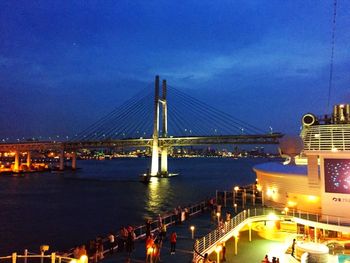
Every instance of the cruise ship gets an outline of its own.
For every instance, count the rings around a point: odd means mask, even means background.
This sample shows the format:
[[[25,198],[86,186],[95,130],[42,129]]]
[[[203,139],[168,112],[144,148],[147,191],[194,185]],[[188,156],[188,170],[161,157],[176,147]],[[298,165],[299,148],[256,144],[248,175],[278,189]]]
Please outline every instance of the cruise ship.
[[[257,177],[257,187],[261,191],[265,205],[271,207],[281,207],[293,214],[291,219],[297,226],[297,233],[303,234],[309,242],[300,242],[296,249],[298,262],[350,262],[348,257],[345,261],[332,259],[329,255],[329,249],[337,246],[340,250],[340,254],[349,254],[350,250],[350,118],[350,104],[342,104],[333,106],[333,114],[317,117],[312,113],[305,114],[302,118],[302,126],[301,136],[296,138],[286,136],[281,141],[280,148],[282,155],[288,156],[288,161],[284,163],[264,163],[254,167]],[[308,261],[303,261],[302,255],[307,251],[311,256]],[[307,215],[302,218],[301,214]],[[329,245],[332,241],[333,247]]]
[[[266,204],[271,206],[282,205],[290,209],[301,210],[313,213],[317,213],[321,215],[321,220],[333,221],[341,218],[342,222],[346,222],[350,223],[350,104],[343,104],[334,106],[333,114],[330,117],[326,115],[322,118],[318,118],[313,114],[309,113],[304,115],[302,119],[303,128],[301,132],[301,139],[288,137],[282,139],[280,145],[282,154],[289,156],[289,164],[268,163],[255,166],[254,170],[257,176],[258,186],[261,190]]]

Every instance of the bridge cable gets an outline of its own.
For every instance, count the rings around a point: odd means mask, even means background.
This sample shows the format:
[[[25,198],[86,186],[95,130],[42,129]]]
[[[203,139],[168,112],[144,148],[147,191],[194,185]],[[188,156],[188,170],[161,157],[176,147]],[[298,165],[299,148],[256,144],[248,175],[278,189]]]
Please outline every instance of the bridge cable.
[[[98,136],[97,132],[98,133],[100,133],[101,127],[105,126],[106,124],[111,123],[111,120],[117,120],[126,114],[131,109],[141,101],[145,98],[138,99],[141,92],[135,96],[131,99],[124,103],[108,114],[93,124],[88,127],[82,132],[79,134],[80,139],[82,137],[86,139],[91,138]],[[147,93],[146,97],[150,95],[148,94]]]
[[[217,115],[216,116],[225,122],[228,120],[223,118],[224,115],[230,119],[231,121],[240,126],[249,130],[251,129],[255,131],[256,132],[261,132],[265,133],[262,130],[254,126],[242,121],[237,119],[230,115],[222,111],[216,109],[211,106],[196,99],[176,89],[173,89],[179,94],[183,96],[183,98],[189,98],[191,102],[191,103],[195,104],[200,107],[208,113],[212,113]],[[239,129],[239,127],[237,127],[235,128]],[[247,128],[250,127],[249,129]]]
[[[227,125],[227,121],[229,120],[234,123],[235,123],[234,128],[241,131],[240,127],[245,129],[249,131],[250,130],[254,131],[255,132],[262,132],[261,130],[249,124],[232,117],[232,116],[224,112],[218,110],[190,96],[176,89],[174,89],[176,93],[184,99],[189,99],[189,103],[190,103],[192,107],[193,104],[198,105],[202,112],[206,112],[205,116],[210,118],[215,124],[216,121],[216,123],[221,120],[222,122],[221,126],[222,125],[232,128],[231,126]],[[223,118],[224,114],[228,119]],[[241,126],[239,127],[235,126],[237,125]],[[214,117],[212,116],[214,113]]]
[[[133,103],[138,101],[141,94],[144,94],[144,90],[147,90],[145,89],[147,88],[143,89],[134,96],[126,101],[121,105],[117,107],[112,111],[86,128],[82,131],[77,134],[77,140],[84,139],[84,135],[86,138],[86,135],[91,133],[91,130],[101,126],[101,125],[107,121],[115,115],[119,113],[129,105]]]
[[[180,105],[182,105],[185,107],[172,107],[171,106],[169,115],[172,116],[174,114],[178,121],[179,120],[184,119],[180,117],[184,115],[188,117],[194,115],[190,112],[194,110],[193,109],[191,110],[189,106],[188,108],[187,105],[181,98],[180,101]],[[195,134],[197,129],[201,136],[202,135],[206,135],[206,128],[203,128],[203,121],[202,119],[201,121],[199,116],[194,116],[198,118],[191,119],[191,123],[190,123],[182,121],[183,125],[185,124],[186,125],[184,126],[189,128],[189,130],[193,130]],[[180,129],[180,133],[182,136],[183,129]],[[193,126],[193,124],[195,124],[198,126]],[[177,109],[179,108],[183,110],[181,110]]]
[[[135,116],[143,110],[145,106],[144,107],[145,102],[147,102],[149,96],[146,96],[148,97],[142,99],[140,102],[135,105],[130,105],[132,106],[128,108],[130,109],[122,115],[117,118],[112,119],[110,123],[110,126],[105,127],[104,130],[108,135],[108,136],[112,134],[113,132],[118,131],[125,137],[125,136],[130,137],[130,134],[128,134],[128,130],[129,126],[133,124],[133,120]]]

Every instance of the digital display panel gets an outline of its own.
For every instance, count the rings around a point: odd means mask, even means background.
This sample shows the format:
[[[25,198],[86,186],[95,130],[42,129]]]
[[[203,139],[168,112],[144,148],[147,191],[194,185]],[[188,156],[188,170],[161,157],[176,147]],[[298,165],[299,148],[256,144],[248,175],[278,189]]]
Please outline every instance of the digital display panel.
[[[350,194],[350,159],[324,159],[325,188],[325,192],[331,193],[335,193]]]

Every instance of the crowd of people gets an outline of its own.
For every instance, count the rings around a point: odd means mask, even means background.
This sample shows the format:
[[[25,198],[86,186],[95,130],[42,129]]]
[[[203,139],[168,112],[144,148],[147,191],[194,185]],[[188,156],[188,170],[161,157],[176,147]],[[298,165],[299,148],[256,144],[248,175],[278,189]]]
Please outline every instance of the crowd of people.
[[[131,226],[122,226],[118,233],[110,232],[105,238],[99,237],[93,240],[91,240],[85,245],[77,246],[71,251],[74,258],[79,259],[84,255],[89,259],[89,262],[97,263],[103,259],[107,253],[111,255],[116,252],[126,252],[127,256],[127,261],[131,261],[131,255],[135,248],[135,241],[137,238],[135,233],[135,229]],[[167,226],[164,221],[164,219],[159,213],[157,220],[152,222],[151,219],[147,219],[144,227],[146,252],[146,262],[160,262],[160,254],[163,244],[167,237]],[[189,207],[182,208],[178,205],[174,210],[171,216],[175,224],[180,224],[185,220],[189,218],[190,212]],[[176,232],[171,232],[168,238],[170,249],[169,254],[174,255],[176,251],[177,236]],[[143,235],[139,233],[138,238]]]
[[[264,260],[263,258],[262,263],[279,263],[280,261],[278,257],[272,257],[272,261],[269,260],[268,255],[265,255]]]

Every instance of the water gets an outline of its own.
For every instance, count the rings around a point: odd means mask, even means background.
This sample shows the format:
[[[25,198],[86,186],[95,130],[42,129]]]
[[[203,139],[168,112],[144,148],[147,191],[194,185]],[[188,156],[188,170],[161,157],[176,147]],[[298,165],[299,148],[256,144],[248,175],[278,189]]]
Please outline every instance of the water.
[[[78,166],[82,168],[76,172],[28,174],[22,177],[0,177],[0,255],[7,255],[14,251],[21,252],[26,248],[33,252],[38,252],[40,244],[49,244],[52,250],[66,249],[82,243],[99,235],[118,230],[120,226],[128,224],[138,225],[144,222],[144,218],[171,210],[176,206],[194,203],[210,196],[214,196],[216,189],[229,190],[235,185],[243,185],[254,182],[255,176],[251,168],[256,164],[267,161],[264,159],[240,159],[236,160],[227,158],[193,158],[169,159],[170,172],[180,172],[178,176],[167,179],[157,179],[149,184],[139,183],[139,175],[145,171],[151,161],[147,158],[133,158],[98,161],[78,161]]]

